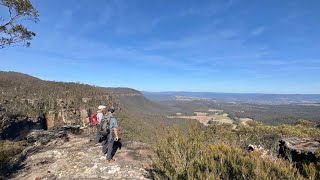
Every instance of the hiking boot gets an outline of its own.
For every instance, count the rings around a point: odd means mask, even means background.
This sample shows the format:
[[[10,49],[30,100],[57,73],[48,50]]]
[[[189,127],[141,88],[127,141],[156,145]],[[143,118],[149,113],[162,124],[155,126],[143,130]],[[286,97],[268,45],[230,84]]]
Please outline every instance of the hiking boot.
[[[108,162],[106,163],[111,163],[115,162],[115,159],[111,159],[106,161]]]

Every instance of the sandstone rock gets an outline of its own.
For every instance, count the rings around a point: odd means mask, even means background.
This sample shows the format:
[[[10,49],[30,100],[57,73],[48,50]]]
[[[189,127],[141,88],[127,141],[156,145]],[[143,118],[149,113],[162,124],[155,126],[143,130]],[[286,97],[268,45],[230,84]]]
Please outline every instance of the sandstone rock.
[[[117,160],[112,163],[107,163],[106,158],[101,152],[101,147],[95,146],[93,141],[90,141],[90,138],[71,134],[68,133],[69,141],[57,146],[52,140],[39,151],[32,151],[25,161],[22,169],[10,177],[12,179],[35,179],[35,177],[41,177],[41,179],[76,179],[80,180],[89,179],[149,179],[149,174],[143,167],[144,160],[147,156],[147,153],[140,154],[140,151],[135,149],[147,148],[145,143],[130,141],[125,143],[121,151],[117,151],[114,158]]]
[[[63,131],[69,133],[76,134],[80,134],[84,131],[82,130],[80,125],[64,125],[64,126],[57,128],[61,131]]]
[[[279,147],[279,156],[294,162],[304,161],[313,162],[320,162],[320,160],[316,153],[320,152],[320,142],[314,139],[306,138],[297,138],[293,137],[291,138],[285,138],[279,141],[280,142]]]
[[[54,111],[50,111],[46,114],[47,122],[48,129],[50,129],[54,128],[55,124],[55,112]]]
[[[42,144],[46,144],[52,140],[58,138],[62,138],[67,136],[66,132],[64,131],[54,131],[36,130],[32,130],[26,137],[26,139],[28,143],[33,143],[38,141],[39,142]]]
[[[88,111],[86,109],[82,109],[80,112],[80,117],[81,125],[84,126],[88,125],[90,123]]]

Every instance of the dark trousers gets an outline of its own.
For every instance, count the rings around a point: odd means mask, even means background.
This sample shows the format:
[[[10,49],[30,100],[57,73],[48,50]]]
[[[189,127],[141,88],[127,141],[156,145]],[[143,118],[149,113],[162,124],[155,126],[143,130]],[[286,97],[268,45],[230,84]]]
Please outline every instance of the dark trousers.
[[[99,125],[96,125],[96,136],[95,141],[96,143],[100,143],[101,142],[100,139],[101,135],[100,134],[100,129]]]
[[[102,151],[105,155],[106,153],[107,160],[111,160],[112,159],[112,155],[114,142],[114,133],[115,132],[111,131],[105,140],[102,141]]]

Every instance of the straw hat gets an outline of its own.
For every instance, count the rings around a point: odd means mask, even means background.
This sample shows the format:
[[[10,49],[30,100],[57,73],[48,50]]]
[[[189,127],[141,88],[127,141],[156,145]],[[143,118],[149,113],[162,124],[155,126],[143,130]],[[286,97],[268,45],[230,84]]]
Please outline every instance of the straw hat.
[[[98,106],[98,108],[99,110],[106,109],[106,106],[102,105]]]

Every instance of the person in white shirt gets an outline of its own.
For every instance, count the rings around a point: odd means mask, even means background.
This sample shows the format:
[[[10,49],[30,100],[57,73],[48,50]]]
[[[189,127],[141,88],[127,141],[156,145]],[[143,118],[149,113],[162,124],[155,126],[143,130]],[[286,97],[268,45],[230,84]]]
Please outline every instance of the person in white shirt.
[[[106,106],[102,105],[101,105],[97,107],[99,108],[98,109],[96,117],[97,117],[98,124],[96,126],[97,131],[96,134],[96,140],[95,138],[96,145],[101,145],[99,144],[101,141],[100,128],[100,124],[103,118],[104,118],[104,114],[106,114]]]

